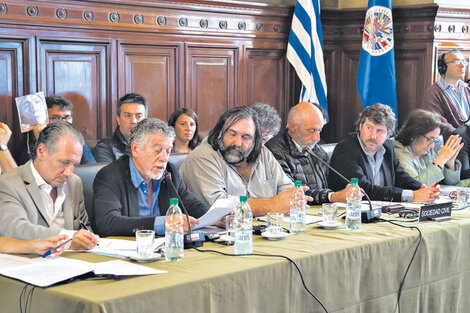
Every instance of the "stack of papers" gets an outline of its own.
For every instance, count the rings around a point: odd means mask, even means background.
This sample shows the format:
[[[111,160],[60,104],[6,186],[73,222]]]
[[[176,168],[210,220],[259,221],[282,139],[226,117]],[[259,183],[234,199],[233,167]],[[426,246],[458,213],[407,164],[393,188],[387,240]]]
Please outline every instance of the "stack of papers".
[[[51,258],[44,258],[40,257],[33,259],[5,254],[0,254],[0,274],[9,277],[20,280],[33,285],[41,287],[47,287],[87,273],[93,272],[96,275],[132,276],[141,275],[151,275],[155,274],[166,273],[166,271],[162,271],[120,260],[116,260],[98,263],[93,263],[61,257]]]

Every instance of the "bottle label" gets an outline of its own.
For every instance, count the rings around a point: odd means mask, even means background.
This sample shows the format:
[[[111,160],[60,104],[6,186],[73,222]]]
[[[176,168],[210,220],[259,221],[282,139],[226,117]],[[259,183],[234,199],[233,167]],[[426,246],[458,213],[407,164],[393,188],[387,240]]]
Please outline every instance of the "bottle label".
[[[306,215],[304,211],[295,211],[297,212],[292,212],[290,215],[290,221],[296,223],[305,223],[305,215]]]
[[[247,241],[251,241],[252,236],[249,235],[251,235],[250,232],[246,231],[238,231],[240,232],[236,232],[236,236],[235,240],[238,241],[243,241],[241,242]]]

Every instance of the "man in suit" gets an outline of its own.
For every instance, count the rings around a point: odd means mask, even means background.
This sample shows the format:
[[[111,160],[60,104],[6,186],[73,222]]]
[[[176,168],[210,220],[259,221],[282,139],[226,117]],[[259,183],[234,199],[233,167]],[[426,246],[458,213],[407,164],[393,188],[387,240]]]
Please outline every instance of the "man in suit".
[[[73,174],[73,167],[80,163],[84,141],[82,135],[72,124],[63,121],[50,124],[42,130],[38,138],[37,145],[32,152],[32,159],[25,164],[8,172],[0,177],[0,209],[1,213],[0,226],[0,236],[4,236],[27,240],[39,239],[61,234],[65,234],[72,238],[71,249],[91,249],[98,243],[98,237],[89,231],[81,228],[81,225],[89,225],[87,214],[84,207],[83,190],[80,178]]]
[[[150,229],[155,230],[157,234],[164,234],[165,215],[169,206],[170,198],[175,198],[179,195],[190,216],[191,226],[199,221],[193,217],[200,217],[208,210],[209,206],[197,200],[181,179],[176,168],[168,162],[175,135],[173,128],[159,119],[149,118],[138,123],[131,133],[129,140],[129,155],[125,155],[100,170],[97,174],[93,184],[94,194],[92,216],[92,224],[100,235],[107,236],[127,236],[134,235],[135,231],[141,229]],[[184,229],[189,229],[185,218],[184,218]]]
[[[393,112],[389,106],[377,103],[363,110],[357,122],[359,132],[350,134],[344,139],[338,143],[333,153],[330,164],[348,179],[358,178],[359,184],[369,196],[373,200],[404,202],[414,202],[421,203],[432,202],[440,196],[439,188],[433,184],[428,186],[423,186],[407,174],[401,166],[395,154],[392,142],[388,138],[394,132],[396,120]],[[328,178],[328,186],[334,190],[342,190],[348,184],[341,177],[331,172]]]
[[[126,153],[127,148],[131,131],[137,124],[139,122],[147,117],[148,111],[147,102],[145,98],[139,94],[135,93],[129,93],[120,98],[117,107],[117,115],[116,120],[118,125],[112,135],[102,139],[98,142],[93,150],[93,154],[97,162],[111,162],[116,160]]]
[[[311,188],[305,192],[314,199],[308,204],[319,204],[331,202],[346,202],[347,187],[339,192],[334,192],[328,188],[327,181],[327,174],[328,168],[314,157],[304,150],[306,148],[310,149],[316,156],[326,162],[328,162],[328,157],[325,151],[318,144],[324,123],[324,119],[319,107],[314,104],[307,102],[301,102],[290,109],[287,121],[288,127],[269,140],[265,145],[272,153],[281,166],[283,170],[292,181],[299,180]]]

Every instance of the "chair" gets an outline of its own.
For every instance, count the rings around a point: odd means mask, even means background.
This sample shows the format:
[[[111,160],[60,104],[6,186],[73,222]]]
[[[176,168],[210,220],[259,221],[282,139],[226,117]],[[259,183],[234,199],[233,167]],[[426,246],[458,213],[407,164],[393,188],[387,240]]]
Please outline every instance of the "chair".
[[[87,164],[79,165],[74,169],[74,173],[81,178],[83,186],[83,190],[85,206],[86,211],[90,219],[92,218],[91,214],[93,203],[93,182],[98,171],[109,163],[95,163],[93,164]]]

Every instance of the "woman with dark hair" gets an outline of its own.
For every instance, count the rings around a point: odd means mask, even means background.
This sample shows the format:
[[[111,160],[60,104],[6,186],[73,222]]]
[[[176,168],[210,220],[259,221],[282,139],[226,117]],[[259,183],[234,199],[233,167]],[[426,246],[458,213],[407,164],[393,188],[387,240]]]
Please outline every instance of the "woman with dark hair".
[[[198,132],[198,118],[196,113],[190,109],[185,108],[181,108],[172,113],[168,121],[168,124],[173,127],[174,127],[176,135],[172,151],[172,153],[188,153],[192,151],[201,141]]]
[[[408,119],[400,130],[394,141],[394,146],[397,157],[402,167],[416,180],[426,185],[442,181],[448,185],[456,185],[460,183],[460,176],[461,162],[455,159],[463,145],[461,138],[457,135],[450,136],[446,142],[437,153],[433,149],[438,140],[443,125],[439,116],[433,112],[422,110],[417,110],[412,112]]]

